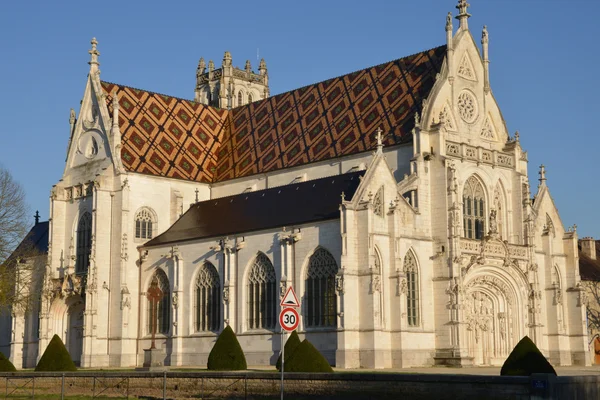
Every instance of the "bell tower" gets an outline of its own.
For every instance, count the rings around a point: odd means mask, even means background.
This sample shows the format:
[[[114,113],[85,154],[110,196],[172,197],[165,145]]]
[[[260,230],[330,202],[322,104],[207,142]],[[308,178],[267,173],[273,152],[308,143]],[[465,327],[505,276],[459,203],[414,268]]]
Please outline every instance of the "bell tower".
[[[246,61],[244,69],[233,67],[231,52],[226,51],[220,68],[216,69],[213,61],[209,60],[207,70],[204,58],[200,58],[197,69],[197,79],[195,91],[195,101],[204,104],[220,108],[230,109],[248,104],[254,101],[261,100],[269,97],[268,74],[265,60],[261,59],[257,73],[252,70],[250,60]]]

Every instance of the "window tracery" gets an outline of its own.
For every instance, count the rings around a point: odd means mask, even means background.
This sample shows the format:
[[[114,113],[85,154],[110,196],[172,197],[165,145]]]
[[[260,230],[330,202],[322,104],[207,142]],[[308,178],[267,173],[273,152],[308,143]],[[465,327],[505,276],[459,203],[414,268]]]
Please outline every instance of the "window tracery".
[[[135,218],[135,239],[152,239],[154,236],[154,231],[156,228],[156,220],[155,213],[151,210],[145,207],[137,211]]]
[[[151,282],[156,280],[158,282],[158,286],[163,294],[162,298],[157,305],[157,319],[158,317],[156,333],[168,334],[170,327],[171,306],[170,289],[168,278],[162,269],[157,269],[151,278]],[[147,301],[147,333],[152,334],[152,306],[149,299]]]
[[[334,258],[329,251],[319,247],[310,258],[305,284],[307,301],[306,322],[307,327],[336,327],[337,304],[335,290],[335,280],[338,270],[338,266]]]
[[[208,331],[217,331],[220,327],[220,281],[218,273],[214,265],[209,262],[205,262],[198,274],[196,281],[196,310],[195,327],[197,332]]]
[[[77,274],[86,274],[89,266],[92,243],[92,217],[89,212],[85,212],[79,219],[77,231],[77,239],[76,262],[75,270]]]
[[[459,114],[464,121],[468,123],[471,123],[475,121],[477,117],[477,103],[475,98],[469,91],[464,91],[459,94],[457,103],[458,107]]]
[[[276,277],[274,268],[268,257],[260,252],[255,259],[248,277],[248,329],[274,329],[276,322],[276,308],[277,304]]]
[[[239,91],[238,93],[237,102],[238,104],[236,105],[240,106],[243,105],[243,96],[242,91]]]
[[[472,175],[465,184],[463,192],[463,219],[464,237],[471,239],[483,239],[485,228],[485,196],[482,184]]]
[[[407,298],[407,317],[409,326],[418,326],[420,322],[419,319],[419,276],[417,263],[413,252],[409,249],[404,259],[403,269],[406,276],[406,280],[407,288],[406,292]]]

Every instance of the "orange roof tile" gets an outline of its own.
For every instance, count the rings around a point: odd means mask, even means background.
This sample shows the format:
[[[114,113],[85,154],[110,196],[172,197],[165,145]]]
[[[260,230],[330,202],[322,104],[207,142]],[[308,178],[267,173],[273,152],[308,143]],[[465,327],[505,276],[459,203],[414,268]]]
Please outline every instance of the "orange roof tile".
[[[375,131],[379,126],[384,130],[384,144],[391,145],[410,142],[415,113],[421,111],[422,102],[428,95],[441,68],[446,48],[442,46],[427,51],[284,93],[231,110],[223,110],[189,101],[102,81],[109,110],[112,114],[112,90],[117,90],[120,106],[119,121],[122,137],[122,158],[124,166],[130,171],[211,183],[372,150],[375,146]]]

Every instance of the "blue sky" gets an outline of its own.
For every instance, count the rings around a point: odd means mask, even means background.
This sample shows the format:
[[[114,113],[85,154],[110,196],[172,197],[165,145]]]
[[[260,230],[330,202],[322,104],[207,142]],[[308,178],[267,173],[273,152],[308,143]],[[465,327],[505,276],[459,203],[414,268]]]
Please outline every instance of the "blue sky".
[[[340,1],[317,1],[285,2],[268,0],[259,2],[149,1],[58,2],[38,1],[3,1],[0,17],[0,119],[0,161],[24,187],[32,212],[39,209],[43,219],[47,219],[49,190],[62,176],[69,133],[69,108],[79,109],[88,70],[90,40],[94,35],[99,41],[101,79],[185,98],[193,98],[196,66],[201,55],[220,65],[224,50],[232,51],[234,65],[242,67],[247,58],[257,67],[257,52],[266,59],[269,72],[271,93],[275,94],[444,44],[445,16],[449,10],[456,14],[456,0]],[[598,167],[599,131],[596,119],[600,104],[598,21],[600,0],[471,0],[469,26],[477,40],[484,24],[488,26],[490,41],[490,81],[510,132],[520,130],[522,146],[529,151],[529,172],[533,190],[537,187],[538,166],[543,163],[547,166],[548,185],[566,226],[577,223],[579,235],[600,238]]]

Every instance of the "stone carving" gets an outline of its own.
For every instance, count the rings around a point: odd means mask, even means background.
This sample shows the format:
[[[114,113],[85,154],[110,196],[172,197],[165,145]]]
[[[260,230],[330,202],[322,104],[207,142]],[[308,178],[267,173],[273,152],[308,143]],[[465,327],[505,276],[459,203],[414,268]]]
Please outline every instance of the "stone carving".
[[[482,129],[480,135],[483,138],[492,140],[495,139],[494,129],[491,121],[489,117],[487,117],[482,127]]]
[[[336,292],[340,295],[344,293],[344,279],[343,274],[341,269],[335,277],[335,284]]]
[[[447,143],[446,149],[446,153],[449,155],[460,156],[460,148],[458,144],[452,143]]]
[[[225,286],[223,289],[223,302],[226,304],[230,303],[229,302],[230,296],[229,298],[230,292],[229,286]]]
[[[459,94],[457,102],[458,109],[460,117],[467,123],[471,123],[475,121],[478,115],[477,108],[477,102],[475,98],[469,91],[464,91]]]
[[[172,296],[172,305],[174,309],[177,309],[179,304],[178,303],[178,294],[176,291]]]
[[[474,73],[472,65],[469,59],[467,54],[465,52],[462,59],[458,69],[457,74],[462,77],[469,80],[476,80],[475,73]]]
[[[514,163],[513,162],[513,157],[509,156],[510,155],[498,154],[497,159],[498,165],[508,167],[513,167]]]
[[[380,276],[377,274],[373,276],[372,281],[372,291],[375,292],[380,292],[381,290],[381,285]]]
[[[121,296],[120,309],[123,310],[127,308],[131,309],[131,306],[130,293],[126,285],[121,290]]]
[[[452,131],[456,130],[456,126],[455,125],[449,108],[447,104],[446,103],[440,112],[439,117],[440,124],[441,123],[448,130],[452,130]]]
[[[373,210],[374,214],[378,216],[383,217],[384,211],[383,186],[377,191],[377,192],[374,197],[373,202]]]

